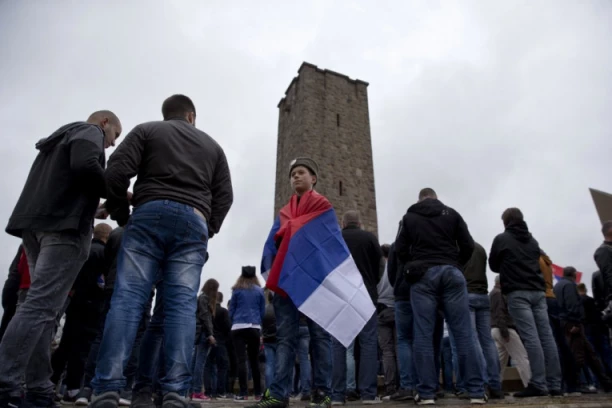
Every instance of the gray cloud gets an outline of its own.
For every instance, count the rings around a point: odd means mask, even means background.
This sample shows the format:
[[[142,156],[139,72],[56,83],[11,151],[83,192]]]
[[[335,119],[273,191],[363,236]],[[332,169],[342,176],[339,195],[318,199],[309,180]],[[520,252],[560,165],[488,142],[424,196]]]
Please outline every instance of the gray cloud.
[[[198,110],[198,126],[216,138],[226,150],[235,186],[235,203],[220,234],[210,241],[211,257],[201,276],[217,278],[226,294],[244,264],[259,265],[262,246],[272,222],[278,101],[303,60],[370,82],[369,92],[380,233],[381,241],[392,241],[398,220],[423,186],[435,187],[443,201],[461,211],[476,239],[487,248],[501,228],[500,213],[508,206],[521,206],[535,236],[557,264],[572,264],[588,274],[596,268],[591,255],[601,239],[598,232],[599,223],[588,193],[589,186],[611,191],[606,169],[612,126],[608,113],[612,102],[611,6],[606,2],[539,1],[507,2],[399,2],[376,5],[352,1],[297,3],[273,1],[262,4],[184,1],[175,3],[134,1],[124,6],[111,7],[101,1],[76,4],[61,2],[3,2],[0,6],[0,80],[2,85],[0,117],[4,137],[0,152],[4,200],[0,203],[0,221],[9,217],[35,155],[34,142],[68,121],[83,119],[93,110],[111,108],[121,117],[126,132],[140,122],[159,119],[162,99],[178,91],[193,97]],[[4,278],[19,240],[0,234],[0,280]]]

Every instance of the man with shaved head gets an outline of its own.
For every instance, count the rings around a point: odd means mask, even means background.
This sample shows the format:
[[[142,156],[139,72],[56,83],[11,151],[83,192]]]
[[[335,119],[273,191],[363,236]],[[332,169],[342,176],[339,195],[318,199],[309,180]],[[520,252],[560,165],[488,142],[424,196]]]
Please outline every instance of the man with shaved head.
[[[382,251],[377,239],[372,233],[362,229],[360,216],[357,211],[351,210],[344,213],[342,235],[361,275],[373,303],[377,304],[378,294],[377,286],[380,279],[380,270]],[[376,401],[377,389],[377,369],[378,365],[377,350],[378,329],[377,324],[377,315],[375,312],[356,338],[360,347],[360,357],[359,378],[357,382],[362,400],[366,404],[370,404]],[[345,399],[347,380],[347,349],[333,337],[332,340],[332,367],[333,371],[332,378],[332,403],[344,403]]]
[[[28,404],[37,407],[54,406],[53,385],[51,381],[50,346],[54,332],[55,319],[89,254],[94,219],[101,197],[106,197],[106,185],[104,177],[105,160],[105,149],[114,145],[122,130],[120,121],[115,114],[107,110],[92,113],[86,121],[74,122],[61,127],[48,137],[41,140],[35,145],[38,153],[31,168],[24,187],[6,227],[6,232],[21,239],[27,257],[31,279],[31,285],[25,301],[20,306],[8,327],[0,347],[0,407],[17,406],[21,405],[22,381],[26,379],[26,398]]]

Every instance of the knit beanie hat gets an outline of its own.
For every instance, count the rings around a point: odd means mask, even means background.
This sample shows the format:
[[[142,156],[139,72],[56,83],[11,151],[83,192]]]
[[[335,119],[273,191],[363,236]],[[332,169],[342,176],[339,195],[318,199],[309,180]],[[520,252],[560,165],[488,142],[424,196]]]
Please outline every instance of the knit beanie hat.
[[[255,266],[243,266],[242,269],[242,276],[246,278],[251,278],[255,277],[256,271],[256,270]]]
[[[319,172],[319,168],[317,163],[313,159],[306,157],[299,157],[295,159],[290,163],[289,175],[291,178],[291,173],[295,167],[301,166],[305,167],[311,171],[314,176],[318,177]]]

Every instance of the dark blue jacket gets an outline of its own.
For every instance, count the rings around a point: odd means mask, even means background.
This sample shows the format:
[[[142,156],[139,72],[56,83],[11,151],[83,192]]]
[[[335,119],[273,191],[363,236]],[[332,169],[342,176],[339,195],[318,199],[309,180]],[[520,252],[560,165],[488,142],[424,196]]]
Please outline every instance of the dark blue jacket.
[[[265,301],[263,289],[257,286],[255,286],[250,289],[237,289],[233,290],[229,307],[229,313],[232,324],[251,324],[261,326],[265,313]]]
[[[562,278],[554,287],[553,290],[560,308],[559,317],[562,322],[580,323],[583,321],[584,315],[583,307],[581,298],[578,292],[576,283],[566,278]]]

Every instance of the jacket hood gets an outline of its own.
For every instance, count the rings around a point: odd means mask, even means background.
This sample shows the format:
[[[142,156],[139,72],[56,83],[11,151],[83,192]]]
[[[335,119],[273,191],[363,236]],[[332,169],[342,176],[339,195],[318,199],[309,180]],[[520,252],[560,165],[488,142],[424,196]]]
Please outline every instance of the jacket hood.
[[[76,128],[85,125],[89,125],[85,122],[74,122],[69,124],[62,126],[51,135],[46,138],[41,139],[37,142],[35,146],[39,151],[44,152],[49,151],[57,145],[66,136],[67,132]]]
[[[527,224],[523,221],[518,221],[509,223],[505,230],[513,236],[520,242],[528,242],[532,237],[532,236],[528,229]]]
[[[441,202],[437,199],[426,199],[412,205],[408,210],[409,213],[415,213],[425,217],[431,217],[431,218],[440,216],[444,211],[449,209]]]

